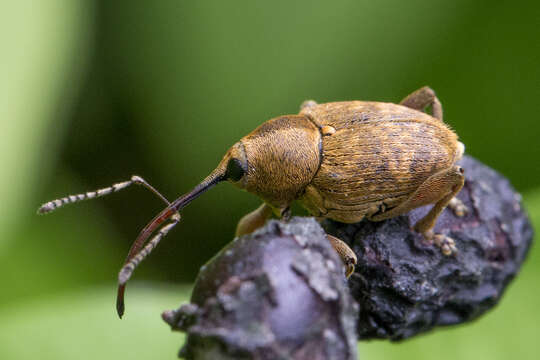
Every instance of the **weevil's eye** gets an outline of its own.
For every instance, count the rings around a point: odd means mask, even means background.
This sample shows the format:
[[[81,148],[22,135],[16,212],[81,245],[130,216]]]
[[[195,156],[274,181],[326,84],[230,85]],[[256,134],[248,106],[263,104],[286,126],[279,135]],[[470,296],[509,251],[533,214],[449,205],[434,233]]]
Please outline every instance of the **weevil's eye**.
[[[244,175],[245,174],[245,170],[240,160],[236,158],[232,158],[228,161],[226,173],[226,178],[231,181],[236,182],[240,180]]]

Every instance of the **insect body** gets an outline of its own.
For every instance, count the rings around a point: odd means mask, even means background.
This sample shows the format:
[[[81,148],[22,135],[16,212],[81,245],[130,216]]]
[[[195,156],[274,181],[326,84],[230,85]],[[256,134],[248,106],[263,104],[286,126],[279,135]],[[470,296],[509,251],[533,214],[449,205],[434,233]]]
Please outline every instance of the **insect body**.
[[[169,205],[143,229],[130,250],[124,266],[120,272],[117,308],[120,317],[124,310],[123,297],[125,285],[135,268],[180,219],[179,213],[188,203],[219,182],[227,181],[260,197],[264,201],[261,206],[241,219],[237,228],[237,235],[249,233],[261,226],[271,214],[287,219],[290,215],[290,204],[298,200],[313,216],[330,218],[340,222],[353,223],[365,219],[378,221],[400,215],[420,206],[434,204],[426,216],[417,222],[414,228],[441,248],[444,254],[449,255],[456,251],[452,239],[432,232],[437,218],[449,203],[460,216],[467,210],[455,197],[464,184],[463,170],[455,164],[462,156],[464,148],[453,131],[442,122],[442,108],[432,89],[424,87],[405,98],[400,104],[355,101],[320,104],[310,101],[304,103],[299,114],[281,116],[265,122],[230,148],[214,171],[190,192],[170,203],[140,177],[94,192],[64,198],[47,203],[40,208],[40,213],[48,212],[61,205],[113,192],[134,183],[144,185],[159,196]],[[356,260],[354,252],[342,241],[329,235],[329,239],[347,267],[347,277],[353,273]],[[433,117],[421,111],[431,104]],[[157,231],[152,240],[146,241]]]

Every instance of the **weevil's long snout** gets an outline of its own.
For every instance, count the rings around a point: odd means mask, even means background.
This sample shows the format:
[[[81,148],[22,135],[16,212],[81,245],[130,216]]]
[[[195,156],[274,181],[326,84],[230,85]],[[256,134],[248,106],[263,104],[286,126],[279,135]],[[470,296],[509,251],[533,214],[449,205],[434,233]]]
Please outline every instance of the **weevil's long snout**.
[[[177,199],[161,212],[150,222],[144,227],[132,245],[129,251],[123,266],[118,277],[118,287],[116,307],[118,315],[121,319],[125,309],[124,300],[125,286],[137,266],[157,245],[159,241],[179,220],[178,212],[195,199],[218,183],[227,179],[227,173],[227,155],[215,170],[191,191]],[[147,240],[163,223],[169,219],[173,220],[170,224],[163,226],[157,235],[144,247]]]

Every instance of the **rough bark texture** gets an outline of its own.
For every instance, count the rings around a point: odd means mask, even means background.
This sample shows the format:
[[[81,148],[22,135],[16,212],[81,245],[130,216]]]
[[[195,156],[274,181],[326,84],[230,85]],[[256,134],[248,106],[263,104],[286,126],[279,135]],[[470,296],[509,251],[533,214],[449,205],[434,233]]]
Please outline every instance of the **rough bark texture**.
[[[429,207],[417,209],[407,215],[380,222],[365,221],[348,225],[325,220],[322,225],[328,232],[346,241],[359,257],[356,271],[346,285],[341,262],[327,241],[321,228],[312,218],[294,218],[287,224],[273,220],[253,234],[235,240],[200,270],[190,304],[163,313],[163,318],[173,329],[187,332],[187,340],[180,354],[189,359],[356,359],[356,329],[360,339],[381,338],[401,340],[440,326],[462,323],[478,317],[498,302],[508,284],[518,272],[530,246],[533,234],[530,223],[520,203],[520,198],[505,178],[472,158],[466,156],[461,162],[467,180],[458,197],[469,207],[469,213],[463,218],[457,217],[447,208],[438,220],[434,231],[453,237],[458,251],[456,256],[444,256],[437,247],[425,243],[420,235],[410,229],[428,211]]]
[[[288,223],[272,220],[263,228],[253,234],[235,240],[201,269],[192,296],[191,302],[177,310],[163,312],[163,318],[174,329],[188,332],[187,340],[179,355],[188,359],[356,359],[356,329],[357,307],[348,290],[341,261],[328,242],[322,229],[313,218],[294,218]]]
[[[395,340],[405,339],[438,326],[457,324],[472,320],[497,304],[508,284],[518,272],[530,246],[533,235],[532,227],[520,203],[521,198],[504,177],[467,155],[460,163],[465,170],[466,182],[458,197],[469,207],[469,213],[463,218],[456,217],[448,207],[437,221],[435,232],[446,234],[455,240],[458,251],[457,256],[445,257],[437,247],[425,243],[420,235],[410,230],[411,226],[428,211],[429,207],[416,209],[407,215],[380,222],[362,222],[350,225],[327,221],[322,224],[328,232],[347,242],[358,256],[358,265],[349,282],[353,296],[361,306],[358,327],[359,339],[384,338]]]

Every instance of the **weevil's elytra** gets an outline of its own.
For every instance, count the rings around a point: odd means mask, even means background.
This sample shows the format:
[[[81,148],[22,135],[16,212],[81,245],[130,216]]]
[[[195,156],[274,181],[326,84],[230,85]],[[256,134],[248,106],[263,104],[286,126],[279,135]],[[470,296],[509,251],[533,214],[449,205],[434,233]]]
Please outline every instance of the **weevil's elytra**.
[[[135,176],[130,180],[101,190],[48,202],[40,208],[39,213],[46,213],[65,204],[108,194],[127,187],[133,183],[142,185],[160,197],[168,205],[141,232],[133,244],[119,276],[117,311],[121,317],[124,310],[123,298],[125,285],[136,267],[180,220],[179,212],[193,200],[219,182],[227,181],[260,197],[264,204],[239,220],[236,235],[249,233],[262,226],[271,213],[288,220],[292,201],[298,200],[312,215],[347,223],[357,222],[365,218],[372,221],[379,221],[403,214],[419,206],[433,204],[432,210],[415,224],[414,229],[440,248],[444,254],[451,255],[457,251],[452,239],[432,231],[438,217],[448,204],[454,209],[457,215],[463,216],[467,210],[455,197],[464,184],[463,170],[455,164],[463,155],[464,147],[455,134],[442,120],[442,107],[433,90],[428,87],[423,87],[402,100],[400,104],[358,101],[337,102],[318,104],[312,99],[303,103],[299,114],[282,116],[269,120],[241,139],[229,149],[216,168],[194,189],[171,203],[142,178]],[[353,273],[357,257],[346,244],[334,237],[329,237],[330,242],[343,259],[348,277]],[[432,116],[422,111],[428,106],[432,106]]]
[[[309,196],[301,201],[310,211],[316,212],[323,208],[328,210],[326,216],[338,221],[351,223],[360,221],[365,217],[369,218],[380,210],[384,200],[384,207],[391,208],[402,202],[432,174],[450,167],[461,157],[456,135],[441,121],[423,113],[398,105],[392,104],[355,101],[323,104],[303,109],[301,113],[305,113],[322,128],[329,127],[337,129],[333,135],[323,137],[324,159],[318,172],[311,184],[316,189],[323,201],[319,203]]]

